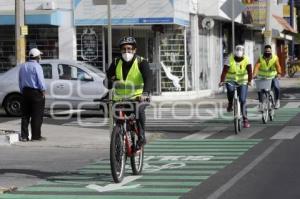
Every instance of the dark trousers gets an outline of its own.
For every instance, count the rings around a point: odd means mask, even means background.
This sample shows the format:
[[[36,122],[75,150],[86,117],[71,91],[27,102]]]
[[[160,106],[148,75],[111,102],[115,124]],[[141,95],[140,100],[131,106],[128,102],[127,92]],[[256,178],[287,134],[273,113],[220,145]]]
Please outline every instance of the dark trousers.
[[[41,91],[34,89],[28,88],[24,88],[23,91],[23,97],[21,107],[22,114],[21,123],[21,137],[26,139],[29,135],[28,130],[29,122],[31,126],[32,139],[39,139],[41,136],[41,128],[43,120],[44,109],[45,103],[45,99]]]
[[[243,115],[243,119],[247,119],[247,115],[246,102],[248,90],[248,86],[246,85],[242,85],[236,90],[238,91],[239,99],[241,107],[242,115]],[[229,103],[231,103],[232,105],[234,94],[234,86],[233,86],[226,84],[227,92],[227,96]]]
[[[145,128],[146,116],[145,111],[146,107],[150,104],[146,103],[140,103],[138,106],[138,111],[137,109],[138,113],[137,122],[138,122],[140,131],[140,135],[144,136],[145,138]]]
[[[279,99],[280,95],[280,87],[278,78],[273,78],[272,80],[271,89],[275,90],[274,91],[274,100],[277,101]],[[259,102],[262,102],[262,93],[260,92],[258,92],[258,96]]]

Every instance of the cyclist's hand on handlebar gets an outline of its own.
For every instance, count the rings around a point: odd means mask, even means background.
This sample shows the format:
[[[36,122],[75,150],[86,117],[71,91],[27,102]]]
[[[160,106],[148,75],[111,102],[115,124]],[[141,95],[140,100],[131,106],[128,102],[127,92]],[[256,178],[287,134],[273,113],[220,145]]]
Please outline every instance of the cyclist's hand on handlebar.
[[[141,102],[150,102],[150,95],[147,93],[143,93],[142,95],[138,97],[138,100]]]
[[[224,86],[225,82],[220,82],[219,85],[219,87]]]
[[[253,75],[253,79],[257,79],[257,78],[256,74],[254,77]]]
[[[252,82],[248,82],[247,85],[251,87],[253,85]]]

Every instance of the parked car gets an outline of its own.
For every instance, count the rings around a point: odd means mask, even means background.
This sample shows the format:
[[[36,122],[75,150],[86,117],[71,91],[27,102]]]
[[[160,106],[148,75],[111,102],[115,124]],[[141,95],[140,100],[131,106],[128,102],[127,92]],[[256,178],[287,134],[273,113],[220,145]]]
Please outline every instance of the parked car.
[[[75,109],[81,108],[82,109],[99,109],[99,102],[95,102],[96,98],[98,100],[106,96],[108,91],[105,87],[103,83],[106,76],[103,72],[96,68],[85,63],[76,61],[56,60],[42,60],[40,63],[43,69],[46,85],[47,86],[45,108]],[[17,66],[0,75],[0,103],[8,115],[19,116],[21,115],[20,104],[21,106],[21,96],[18,83],[18,75],[20,66]]]

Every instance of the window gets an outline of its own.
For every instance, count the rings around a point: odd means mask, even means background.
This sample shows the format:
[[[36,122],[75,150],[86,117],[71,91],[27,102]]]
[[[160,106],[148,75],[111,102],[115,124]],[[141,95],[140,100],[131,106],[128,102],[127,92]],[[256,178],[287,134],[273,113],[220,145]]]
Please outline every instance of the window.
[[[52,65],[50,64],[41,64],[43,71],[45,80],[46,79],[52,79]]]
[[[58,68],[59,79],[70,80],[90,81],[92,80],[92,77],[87,73],[81,69],[74,66],[72,66],[64,64],[60,64],[59,63]]]

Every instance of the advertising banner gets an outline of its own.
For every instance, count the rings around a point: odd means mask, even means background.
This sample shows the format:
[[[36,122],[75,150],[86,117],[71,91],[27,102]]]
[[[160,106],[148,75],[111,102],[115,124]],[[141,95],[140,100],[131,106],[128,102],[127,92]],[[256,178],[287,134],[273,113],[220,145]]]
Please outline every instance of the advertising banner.
[[[266,1],[268,0],[242,0],[242,2],[246,8],[245,9],[242,13],[242,22],[245,24],[250,24],[256,26],[263,26],[265,25],[266,17]]]

